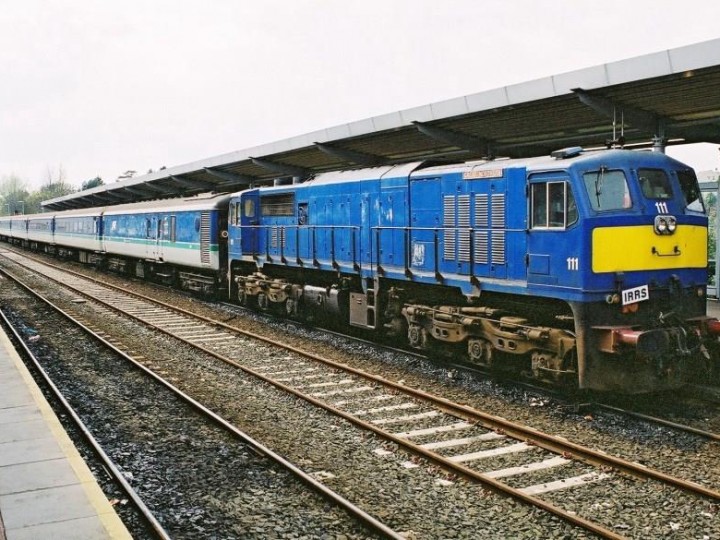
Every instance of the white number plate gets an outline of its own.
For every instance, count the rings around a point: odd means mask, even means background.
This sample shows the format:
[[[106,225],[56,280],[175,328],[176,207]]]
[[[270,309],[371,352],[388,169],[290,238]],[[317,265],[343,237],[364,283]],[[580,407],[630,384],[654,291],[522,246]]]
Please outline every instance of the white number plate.
[[[626,305],[644,301],[649,299],[649,289],[648,285],[643,285],[641,286],[624,290],[622,292],[622,305]]]

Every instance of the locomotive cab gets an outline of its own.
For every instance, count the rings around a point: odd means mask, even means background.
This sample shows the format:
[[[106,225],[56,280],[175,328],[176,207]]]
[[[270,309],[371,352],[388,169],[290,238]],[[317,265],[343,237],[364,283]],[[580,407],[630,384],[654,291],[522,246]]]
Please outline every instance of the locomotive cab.
[[[707,334],[705,291],[707,257],[707,220],[698,184],[692,170],[665,155],[645,152],[616,151],[601,154],[591,163],[578,163],[576,175],[587,225],[584,245],[591,249],[581,271],[584,275],[583,301],[570,301],[577,324],[580,356],[585,359],[578,368],[580,387],[641,392],[673,388],[684,384],[690,372],[706,361],[707,351],[702,338]]]

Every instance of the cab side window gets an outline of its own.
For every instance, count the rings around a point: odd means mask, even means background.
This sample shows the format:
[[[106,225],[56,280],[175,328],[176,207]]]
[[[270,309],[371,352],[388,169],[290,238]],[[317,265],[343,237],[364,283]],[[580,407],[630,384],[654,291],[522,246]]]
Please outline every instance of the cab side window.
[[[243,215],[247,218],[251,218],[255,217],[255,203],[253,199],[244,199],[243,210]]]
[[[531,186],[532,229],[562,229],[575,223],[578,218],[578,211],[572,191],[566,182],[562,181],[534,183]]]

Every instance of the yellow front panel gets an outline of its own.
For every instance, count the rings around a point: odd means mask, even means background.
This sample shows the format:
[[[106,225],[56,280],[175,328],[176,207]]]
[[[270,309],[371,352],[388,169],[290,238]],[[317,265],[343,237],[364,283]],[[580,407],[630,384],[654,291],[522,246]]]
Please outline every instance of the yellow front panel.
[[[592,241],[592,269],[595,273],[686,268],[703,268],[707,266],[707,228],[700,226],[678,225],[674,235],[656,235],[652,225],[636,226],[602,227],[593,230]]]

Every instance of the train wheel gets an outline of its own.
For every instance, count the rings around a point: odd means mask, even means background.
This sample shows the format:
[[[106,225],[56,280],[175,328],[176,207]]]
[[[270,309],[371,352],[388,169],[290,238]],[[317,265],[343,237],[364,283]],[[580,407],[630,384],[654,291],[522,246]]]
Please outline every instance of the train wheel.
[[[492,363],[492,346],[490,342],[484,339],[478,338],[472,338],[468,340],[468,355],[471,362],[484,366],[490,367]]]
[[[244,307],[248,307],[249,303],[249,298],[247,294],[244,289],[238,289],[237,295],[237,299],[239,304]]]
[[[425,348],[426,343],[427,339],[427,334],[425,330],[420,325],[414,324],[408,325],[408,333],[407,331],[408,341],[410,346],[417,349],[421,349]]]
[[[286,315],[290,317],[294,317],[298,315],[298,303],[296,299],[292,298],[287,298],[285,302],[285,309]]]
[[[267,296],[267,294],[261,292],[257,296],[257,304],[260,310],[268,310],[269,308],[269,300]]]

